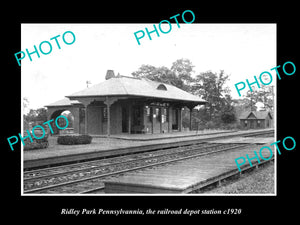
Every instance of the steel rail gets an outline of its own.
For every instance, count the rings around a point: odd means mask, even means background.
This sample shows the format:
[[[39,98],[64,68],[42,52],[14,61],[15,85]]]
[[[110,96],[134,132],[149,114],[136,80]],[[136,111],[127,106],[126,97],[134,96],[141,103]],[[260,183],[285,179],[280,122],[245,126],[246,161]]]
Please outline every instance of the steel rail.
[[[177,141],[172,142],[168,143],[157,143],[148,145],[127,147],[120,148],[114,156],[118,156],[130,154],[154,151],[158,149],[164,149],[177,147],[181,146],[183,147],[189,145],[195,144],[200,142],[204,142],[227,138],[238,137],[238,136],[242,137],[252,135],[261,135],[274,133],[274,129],[270,130],[262,130],[236,134],[236,132],[227,133],[219,136],[207,137],[203,139],[193,139]],[[99,158],[111,157],[111,149],[106,151],[96,152],[89,152],[77,154],[66,155],[58,157],[58,156],[41,159],[35,159],[24,161],[24,170],[30,170],[34,168],[41,167],[45,167],[54,166],[60,164],[68,164],[81,161],[90,161]]]
[[[29,177],[24,179],[25,182],[29,182],[34,180],[38,180],[48,178],[54,177],[60,175],[65,175],[70,174],[76,172],[82,172],[91,170],[95,170],[103,167],[116,165],[124,163],[125,162],[110,163],[109,163],[105,165],[96,165],[94,164],[100,163],[106,160],[107,159],[100,159],[102,160],[97,160],[86,162],[78,163],[67,165],[57,167],[42,169],[31,171],[26,172],[24,175],[32,173],[38,173],[47,171],[51,172],[51,170],[64,169],[68,169],[74,167],[82,166],[86,165],[89,167],[84,168],[80,168],[72,169],[68,171],[56,172],[49,174],[44,174],[42,175]],[[133,162],[133,161],[145,159],[150,158],[170,155],[175,154],[181,152],[176,152],[177,151],[181,149],[181,147],[177,147],[179,148],[172,148],[167,150],[169,150],[176,151],[174,152],[169,152],[169,153],[153,156],[143,157],[143,155],[148,154],[151,152],[143,153],[138,153],[134,155],[137,156],[141,156],[141,158],[137,159],[130,159],[133,155],[127,155],[122,157],[118,157],[114,160],[120,160],[124,159],[129,158],[126,162]],[[188,146],[193,148],[191,149],[185,150],[184,152],[199,150],[200,149],[196,149],[196,147],[208,148],[220,146],[222,144],[210,144],[212,145],[196,146],[197,145],[191,146],[192,145]],[[166,150],[156,150],[158,151],[154,151],[154,153],[158,153]],[[202,142],[197,144],[206,144]],[[112,158],[108,160],[113,160],[115,159],[113,158]]]
[[[108,173],[89,177],[81,179],[66,182],[58,183],[60,184],[51,185],[44,187],[32,189],[24,191],[24,194],[29,193],[34,193],[42,191],[44,191],[56,188],[70,185],[87,181],[106,177],[123,173],[142,169],[166,164],[179,161],[197,157],[199,157],[220,152],[230,150],[241,147],[244,147],[253,144],[239,144],[237,145],[232,147],[220,149],[215,151],[203,152],[196,154],[179,158],[156,163],[152,163],[147,165],[135,167],[128,169]],[[91,191],[96,190],[94,189],[90,190],[89,190],[82,192],[78,192],[81,193],[88,193]],[[156,157],[152,157],[154,158],[158,158],[157,155]],[[140,162],[143,159],[139,159]],[[221,146],[223,145],[218,145]],[[128,162],[123,162],[126,163]],[[104,187],[99,187],[102,188]]]

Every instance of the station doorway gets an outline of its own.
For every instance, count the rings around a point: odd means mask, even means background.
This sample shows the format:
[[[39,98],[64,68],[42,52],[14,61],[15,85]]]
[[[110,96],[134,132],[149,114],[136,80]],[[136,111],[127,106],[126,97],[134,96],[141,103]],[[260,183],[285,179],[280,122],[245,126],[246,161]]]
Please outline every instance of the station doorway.
[[[177,131],[178,131],[179,126],[178,125],[178,110],[176,109],[172,109],[172,130]]]
[[[142,118],[143,112],[142,114],[143,107],[140,105],[135,105],[131,106],[123,106],[122,109],[122,133],[141,133],[143,129],[143,116]]]

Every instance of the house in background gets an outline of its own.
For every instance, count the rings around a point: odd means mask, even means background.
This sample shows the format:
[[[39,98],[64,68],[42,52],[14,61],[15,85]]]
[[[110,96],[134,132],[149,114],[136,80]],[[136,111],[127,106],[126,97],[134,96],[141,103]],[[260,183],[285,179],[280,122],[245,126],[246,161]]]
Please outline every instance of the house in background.
[[[241,127],[243,129],[255,129],[266,128],[270,128],[274,127],[273,121],[273,117],[269,111],[249,111],[241,114],[240,118],[239,116]]]
[[[152,81],[147,79],[122,76],[114,76],[109,69],[105,81],[67,96],[63,99],[46,106],[48,109],[48,120],[53,119],[60,115],[63,111],[67,110],[71,112],[74,118],[73,129],[75,133],[97,135],[105,135],[127,133],[163,133],[177,131],[182,131],[182,110],[185,106],[190,109],[190,119],[192,110],[195,106],[205,104],[206,101],[197,96],[191,94],[171,85]],[[190,128],[192,124],[190,120]]]

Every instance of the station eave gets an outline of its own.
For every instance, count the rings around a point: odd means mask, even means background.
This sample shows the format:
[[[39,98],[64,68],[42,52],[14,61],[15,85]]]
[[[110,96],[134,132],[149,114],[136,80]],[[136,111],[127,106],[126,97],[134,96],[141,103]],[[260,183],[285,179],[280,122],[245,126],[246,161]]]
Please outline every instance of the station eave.
[[[64,96],[72,100],[78,100],[80,103],[80,99],[84,99],[93,98],[97,99],[103,98],[103,100],[107,97],[123,98],[134,99],[140,98],[151,99],[155,100],[156,99],[160,101],[180,102],[191,103],[193,103],[199,105],[203,105],[209,102],[206,101],[201,99],[197,100],[198,99],[187,99],[173,98],[161,97],[142,95],[136,95],[130,94],[132,95],[78,95]]]

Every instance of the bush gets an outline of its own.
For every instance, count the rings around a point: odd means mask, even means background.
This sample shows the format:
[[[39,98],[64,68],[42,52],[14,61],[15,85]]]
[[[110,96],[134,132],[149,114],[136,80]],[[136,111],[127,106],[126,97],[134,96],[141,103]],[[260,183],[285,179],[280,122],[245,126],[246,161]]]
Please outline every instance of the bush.
[[[205,126],[206,129],[214,129],[219,128],[219,126],[216,122],[212,121],[208,121]]]
[[[236,119],[235,114],[234,112],[223,112],[221,115],[221,119],[223,123],[228,124],[235,122]]]
[[[57,138],[57,142],[58,144],[67,145],[87,144],[90,144],[92,140],[92,137],[89,135],[62,135]]]
[[[43,142],[40,142],[40,143],[33,141],[35,142],[30,143],[32,142],[25,143],[27,142],[25,142],[24,150],[29,150],[42,149],[47,148],[49,144],[47,140]]]
[[[44,137],[40,139],[35,139],[30,131],[30,134],[32,138],[33,142],[31,142],[29,138],[24,139],[24,144],[25,142],[24,149],[24,150],[28,150],[43,149],[48,147],[49,146],[48,139],[48,134],[46,133]],[[37,131],[35,134],[39,137],[42,136],[42,133],[40,134],[39,135]],[[25,132],[24,130],[23,135],[26,134],[27,136],[26,130]]]

